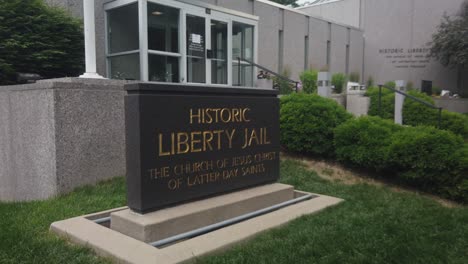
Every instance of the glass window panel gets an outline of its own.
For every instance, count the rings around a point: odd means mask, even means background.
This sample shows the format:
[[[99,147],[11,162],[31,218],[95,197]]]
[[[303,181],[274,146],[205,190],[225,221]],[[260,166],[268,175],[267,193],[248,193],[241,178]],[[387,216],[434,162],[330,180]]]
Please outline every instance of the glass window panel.
[[[180,58],[176,57],[157,55],[149,54],[149,81],[164,82],[179,82],[179,59]]]
[[[211,73],[212,78],[211,82],[214,84],[227,84],[227,31],[228,33],[227,23],[222,22],[213,20],[211,22],[211,48],[213,56],[211,59]]]
[[[110,53],[115,53],[134,50],[139,50],[139,42],[138,15],[138,8],[136,3],[125,6],[117,8],[107,11],[108,21],[108,47]]]
[[[111,79],[135,80],[139,80],[140,76],[139,53],[135,53],[133,54],[124,55],[120,56],[116,56],[108,58],[109,66],[110,64],[110,69]]]
[[[187,81],[195,83],[206,83],[206,70],[205,63],[206,59],[205,52],[205,18],[189,15],[187,15],[186,20],[187,51]]]
[[[227,62],[225,61],[212,60],[211,62],[212,82],[214,84],[227,84]]]
[[[254,26],[244,24],[235,22],[233,24],[233,36],[232,40],[233,44],[233,59],[237,59],[237,57],[246,58],[244,59],[252,60],[254,56],[253,51],[254,45]]]
[[[252,87],[254,86],[253,66],[252,66],[245,64],[241,64],[240,67],[240,75],[239,72],[239,64],[234,62],[232,72],[233,70],[233,85],[237,86],[241,86]],[[240,81],[239,79],[240,76]]]
[[[197,83],[205,83],[206,75],[206,69],[205,62],[206,60],[204,58],[188,57],[187,62],[187,80],[188,82]]]
[[[148,3],[148,46],[149,50],[154,50],[178,53],[179,51],[179,37],[178,33],[179,27],[179,10],[174,8],[152,3]]]

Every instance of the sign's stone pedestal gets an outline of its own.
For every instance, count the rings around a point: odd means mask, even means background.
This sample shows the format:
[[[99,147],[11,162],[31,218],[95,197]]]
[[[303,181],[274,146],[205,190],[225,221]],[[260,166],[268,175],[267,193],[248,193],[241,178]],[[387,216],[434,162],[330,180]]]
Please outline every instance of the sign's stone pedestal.
[[[317,212],[325,208],[340,203],[341,199],[294,190],[292,186],[275,183],[279,177],[280,158],[279,121],[279,102],[276,91],[263,89],[244,89],[233,87],[207,87],[191,85],[152,83],[135,83],[126,86],[125,106],[127,191],[128,208],[121,208],[53,223],[50,227],[52,231],[76,243],[91,247],[98,253],[121,263],[184,263],[198,257],[221,250],[271,228],[277,227],[303,215]],[[154,243],[174,236],[184,238],[159,248],[153,247]],[[186,238],[185,233],[201,229],[210,231],[197,233],[194,237]],[[231,225],[211,229],[207,228],[228,221]]]
[[[292,186],[281,184],[270,184],[211,198],[185,204],[164,209],[154,212],[142,215],[134,212],[129,209],[116,212],[111,214],[111,229],[144,242],[153,242],[209,225],[258,210],[293,199],[295,194]]]

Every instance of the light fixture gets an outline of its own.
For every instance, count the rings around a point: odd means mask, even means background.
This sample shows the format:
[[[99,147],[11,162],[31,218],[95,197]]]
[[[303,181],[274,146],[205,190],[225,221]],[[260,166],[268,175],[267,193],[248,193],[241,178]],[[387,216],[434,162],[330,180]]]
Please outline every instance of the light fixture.
[[[151,15],[159,16],[165,14],[163,12],[159,11],[155,11],[151,13],[153,14]]]

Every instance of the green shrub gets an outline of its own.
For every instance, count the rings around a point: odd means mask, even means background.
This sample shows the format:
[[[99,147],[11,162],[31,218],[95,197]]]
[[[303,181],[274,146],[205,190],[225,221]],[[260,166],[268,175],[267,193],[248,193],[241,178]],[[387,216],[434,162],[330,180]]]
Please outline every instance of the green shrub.
[[[384,86],[394,89],[396,88],[396,83],[394,81],[390,81],[386,83],[385,82]]]
[[[280,124],[281,145],[292,151],[312,154],[330,157],[334,156],[334,143],[333,145],[334,131],[336,127],[352,117],[343,107],[339,105],[333,100],[321,97],[315,94],[308,94],[300,93],[281,97]]]
[[[368,88],[370,88],[374,86],[374,80],[372,76],[369,76],[367,81],[366,86]]]
[[[389,161],[393,168],[398,171],[398,177],[406,182],[423,190],[441,195],[448,198],[455,198],[460,195],[456,188],[462,183],[464,175],[462,174],[465,166],[464,161],[465,157],[462,156],[464,144],[462,138],[448,131],[444,131],[431,127],[421,127],[408,127],[394,134],[392,138],[392,143],[389,148]]]
[[[318,72],[314,70],[307,70],[303,72],[302,72],[300,76],[300,79],[302,83],[303,91],[306,93],[315,93],[317,90],[317,84]]]
[[[399,131],[404,127],[394,124],[393,122],[376,117],[360,117],[360,118],[349,120],[335,129],[335,147],[338,160],[354,165],[377,170],[388,169],[388,148],[391,143],[392,136],[395,132]]]
[[[433,86],[432,89],[432,94],[435,95],[439,96],[441,94],[442,90],[441,88],[437,86]]]
[[[408,91],[415,90],[413,82],[409,81],[406,86],[406,90]]]
[[[275,77],[273,78],[274,86],[279,90],[280,94],[284,95],[291,94],[294,90],[295,89],[294,85],[287,81],[277,77]],[[288,66],[285,66],[281,73],[281,75],[287,78],[290,78],[291,72]]]
[[[45,5],[42,0],[9,0],[0,2],[0,84],[13,84],[16,80],[16,74],[20,72],[29,73],[36,73],[46,78],[70,76],[76,76],[83,72],[84,64],[84,50],[83,35],[80,21],[71,17],[64,11]]]
[[[435,115],[437,110],[429,107],[419,102],[413,100],[407,97],[404,102],[403,109],[403,120],[404,124],[413,126],[422,125],[436,125],[435,121]],[[418,91],[407,91],[408,94],[424,101],[434,106],[434,102],[432,97]]]
[[[342,92],[346,85],[347,79],[346,75],[341,73],[335,73],[337,74],[333,74],[332,77],[331,82],[334,87],[334,92],[338,94]]]
[[[459,135],[460,135],[466,139],[468,139],[468,116],[466,116],[462,114],[452,112],[445,110],[442,111],[441,125],[441,129],[447,130]]]
[[[438,127],[439,113],[438,109],[434,109],[415,101],[407,98],[404,103],[403,112],[403,120],[404,124],[413,126],[422,125]],[[468,138],[468,118],[462,114],[446,111],[448,110],[443,110],[441,120],[441,129],[450,131],[465,138]],[[434,105],[432,97],[417,91],[410,91],[407,93]]]
[[[370,104],[369,108],[368,115],[373,116],[377,116],[381,117],[385,119],[389,119],[394,120],[394,109],[395,93],[387,89],[383,88],[382,87],[381,110],[379,111],[378,101],[379,93],[379,88],[375,87],[371,87],[366,91],[366,96],[370,97]]]
[[[360,81],[360,74],[357,72],[353,72],[349,74],[349,80],[350,82],[354,82],[359,83]]]

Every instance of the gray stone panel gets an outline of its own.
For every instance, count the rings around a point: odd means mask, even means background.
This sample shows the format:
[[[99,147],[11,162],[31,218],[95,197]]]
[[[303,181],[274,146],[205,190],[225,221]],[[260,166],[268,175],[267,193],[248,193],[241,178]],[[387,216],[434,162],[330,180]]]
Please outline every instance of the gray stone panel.
[[[124,107],[123,100],[125,94],[123,87],[126,82],[122,81],[64,78],[65,79],[45,80],[32,85],[3,86],[0,92],[0,200],[18,201],[44,199],[73,190],[74,188],[88,184],[93,184],[113,177],[125,175]]]
[[[16,188],[16,179],[11,176],[11,158],[10,156],[11,146],[10,119],[11,117],[10,111],[9,92],[0,92],[0,200],[12,200],[14,196],[14,191]]]
[[[29,90],[9,91],[10,103],[10,142],[9,159],[7,159],[11,167],[7,178],[11,178],[9,182],[16,181],[16,185],[14,189],[14,195],[6,199],[9,200],[25,200],[44,199],[52,196],[56,194],[55,161],[55,141],[53,103],[53,91],[48,89],[43,89],[39,90]]]
[[[331,37],[332,35],[331,42],[331,56],[330,71],[333,75],[333,73],[345,73],[346,67],[346,46],[348,42],[347,34],[347,28],[339,25],[332,24]]]
[[[360,77],[360,81],[365,84],[365,78],[364,80],[362,74],[364,50],[363,48],[364,42],[364,38],[362,32],[362,31],[351,29],[350,34],[350,54],[349,69],[350,73],[355,72],[359,73]]]
[[[307,26],[305,23],[305,16],[291,11],[285,10],[284,13],[284,57],[283,59],[285,68],[287,65],[291,71],[291,78],[294,80],[299,80],[299,75],[304,69],[305,43],[305,38],[307,30]]]
[[[56,127],[57,173],[58,189],[60,193],[71,191],[74,187],[87,184],[93,184],[103,180],[125,175],[125,137],[123,90],[93,89],[56,89],[55,96]]]
[[[455,70],[442,67],[438,62],[433,59],[423,68],[398,68],[392,63],[392,59],[386,58],[384,54],[379,54],[379,49],[390,48],[400,48],[406,50],[412,48],[420,48],[424,47],[431,41],[431,37],[445,12],[450,15],[459,10],[462,0],[445,1],[431,0],[396,0],[392,1],[380,0],[368,1],[363,1],[363,13],[361,14],[366,38],[365,49],[365,73],[366,77],[371,76],[375,79],[377,83],[382,83],[387,81],[401,79],[413,82],[415,88],[420,88],[421,80],[432,80],[434,85],[439,86],[444,89],[448,89],[453,91],[457,91],[457,74]]]
[[[217,5],[230,9],[240,11],[249,14],[253,14],[254,5],[254,1],[246,0],[235,0],[237,1],[229,0],[217,0]]]
[[[328,22],[314,18],[310,18],[309,31],[309,67],[318,70],[322,69],[327,66],[327,60],[326,56],[327,52],[327,42],[329,37],[328,32]]]
[[[279,8],[259,2],[255,2],[255,15],[260,17],[258,29],[259,30],[258,39],[258,60],[259,64],[268,68],[274,71],[278,70],[278,65],[279,31],[280,27],[278,18],[280,13]]]

